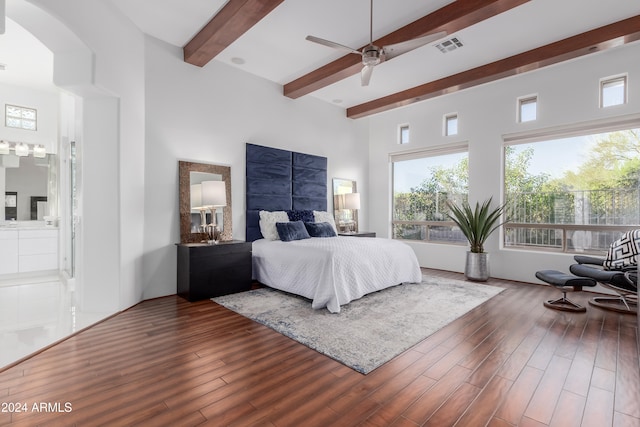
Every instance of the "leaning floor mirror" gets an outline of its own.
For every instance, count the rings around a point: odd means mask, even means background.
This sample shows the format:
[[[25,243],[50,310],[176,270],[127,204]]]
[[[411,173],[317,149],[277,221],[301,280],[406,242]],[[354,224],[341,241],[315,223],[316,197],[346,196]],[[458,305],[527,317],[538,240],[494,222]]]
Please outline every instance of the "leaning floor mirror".
[[[202,242],[213,243],[232,240],[232,216],[230,166],[226,166],[179,161],[179,201],[180,223],[180,237],[181,243],[198,243]]]
[[[333,178],[333,196],[334,216],[338,232],[346,234],[358,232],[358,223],[359,195],[357,192],[356,181],[347,179]]]

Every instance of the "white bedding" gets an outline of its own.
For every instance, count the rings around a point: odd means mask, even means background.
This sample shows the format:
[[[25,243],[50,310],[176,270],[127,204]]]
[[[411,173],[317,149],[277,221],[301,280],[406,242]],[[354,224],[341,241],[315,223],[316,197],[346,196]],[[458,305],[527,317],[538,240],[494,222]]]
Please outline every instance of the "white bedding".
[[[412,249],[404,243],[392,239],[351,237],[313,238],[286,242],[261,239],[253,242],[253,278],[265,285],[311,299],[313,309],[319,309],[325,307],[331,312],[338,313],[341,306],[372,292],[407,282],[421,282],[422,276],[417,259]]]

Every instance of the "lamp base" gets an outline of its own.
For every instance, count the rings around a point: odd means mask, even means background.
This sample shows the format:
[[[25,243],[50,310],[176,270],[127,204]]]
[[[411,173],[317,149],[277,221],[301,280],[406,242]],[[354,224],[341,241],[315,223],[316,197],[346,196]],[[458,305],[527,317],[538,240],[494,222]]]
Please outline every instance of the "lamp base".
[[[209,224],[206,228],[207,238],[208,238],[207,243],[210,244],[218,244],[220,240],[221,234],[220,230],[218,229],[217,225],[213,224]]]

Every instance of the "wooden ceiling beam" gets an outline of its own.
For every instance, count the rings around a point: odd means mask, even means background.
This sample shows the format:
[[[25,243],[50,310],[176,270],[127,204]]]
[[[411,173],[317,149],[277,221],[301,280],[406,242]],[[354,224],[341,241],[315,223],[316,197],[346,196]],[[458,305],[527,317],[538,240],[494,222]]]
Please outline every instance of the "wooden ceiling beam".
[[[284,1],[285,0],[229,0],[225,5],[183,48],[184,61],[197,66],[202,67],[211,60]]]
[[[633,17],[552,43],[535,49],[484,65],[403,91],[348,108],[346,117],[353,118],[358,118],[404,106],[492,81],[530,71],[578,57],[629,43],[640,39],[640,14]]]
[[[530,1],[531,0],[457,0],[373,42],[378,46],[384,46],[401,42],[444,30],[450,34],[475,24]],[[284,95],[294,99],[310,93],[346,78],[359,73],[362,67],[361,57],[353,54],[348,54],[284,85],[283,90]]]

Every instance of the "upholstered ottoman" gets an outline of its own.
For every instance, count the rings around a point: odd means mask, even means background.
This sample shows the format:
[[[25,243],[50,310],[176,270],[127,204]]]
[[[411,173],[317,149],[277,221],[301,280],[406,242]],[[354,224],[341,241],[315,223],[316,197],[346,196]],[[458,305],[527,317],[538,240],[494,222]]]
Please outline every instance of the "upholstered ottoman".
[[[559,289],[563,293],[562,297],[555,300],[544,301],[544,305],[549,308],[567,311],[582,312],[587,311],[585,307],[570,300],[566,296],[567,291],[581,291],[583,287],[594,287],[597,283],[594,279],[576,276],[571,274],[567,274],[556,270],[542,270],[535,273],[537,278]]]

